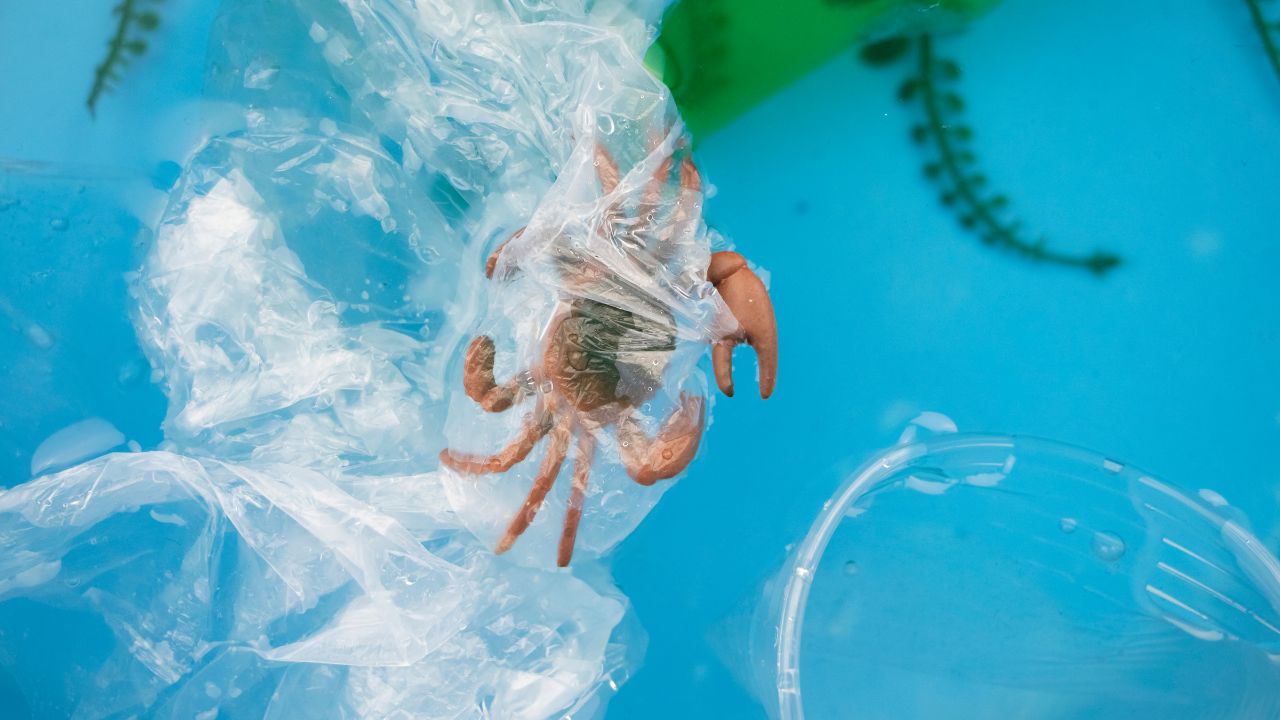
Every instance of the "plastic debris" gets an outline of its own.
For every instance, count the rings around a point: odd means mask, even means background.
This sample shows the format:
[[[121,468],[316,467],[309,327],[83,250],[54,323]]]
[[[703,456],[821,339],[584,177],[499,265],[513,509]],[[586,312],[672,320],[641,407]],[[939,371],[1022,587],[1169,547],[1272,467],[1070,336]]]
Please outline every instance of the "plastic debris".
[[[670,181],[660,200],[682,212],[645,231],[643,211],[663,157],[688,151],[668,93],[640,64],[663,3],[528,3],[297,2],[295,7],[246,0],[225,4],[213,45],[226,55],[210,69],[211,92],[248,107],[245,130],[211,140],[184,167],[142,266],[132,278],[135,328],[170,405],[161,449],[101,457],[0,492],[0,634],[7,654],[0,699],[35,716],[545,718],[595,716],[637,663],[644,635],[627,617],[627,603],[600,568],[583,562],[572,573],[552,571],[549,554],[494,557],[488,527],[509,518],[509,493],[525,492],[518,477],[483,483],[436,470],[440,448],[461,439],[476,444],[504,436],[515,417],[481,417],[463,402],[456,364],[463,343],[477,332],[493,332],[511,364],[527,359],[548,308],[568,291],[671,315],[677,340],[651,415],[664,418],[663,401],[706,386],[695,366],[727,315],[703,277],[712,240],[698,218],[701,195]],[[588,556],[604,552],[631,531],[660,495],[609,468],[588,497],[581,544]],[[487,253],[519,227],[528,227],[500,261],[504,292],[491,294],[482,274]],[[560,265],[568,252],[613,282],[571,290]],[[609,148],[621,168],[621,183],[605,197],[594,166],[598,144]],[[626,232],[597,233],[605,219],[629,225]]]
[[[760,695],[772,717],[794,720],[843,716],[850,707],[867,708],[871,717],[919,718],[950,717],[1273,717],[1280,707],[1280,563],[1251,532],[1244,516],[1211,493],[1189,494],[1133,467],[1085,450],[1034,438],[956,433],[948,421],[942,433],[910,439],[870,460],[837,490],[756,606],[751,625],[734,625],[753,640],[750,667],[730,654],[727,658]]]

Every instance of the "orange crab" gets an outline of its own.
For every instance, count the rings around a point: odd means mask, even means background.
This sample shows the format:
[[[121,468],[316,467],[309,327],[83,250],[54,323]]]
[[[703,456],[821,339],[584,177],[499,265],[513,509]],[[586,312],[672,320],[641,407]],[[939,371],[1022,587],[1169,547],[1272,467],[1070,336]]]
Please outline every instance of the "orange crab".
[[[500,384],[494,377],[495,344],[490,337],[476,336],[465,354],[463,383],[466,394],[488,412],[504,412],[539,387],[544,389],[516,438],[493,456],[473,456],[446,449],[439,454],[442,464],[465,474],[503,473],[525,459],[544,436],[549,436],[546,452],[527,498],[496,547],[496,553],[506,552],[529,526],[559,474],[572,440],[576,439],[572,487],[557,556],[558,566],[570,564],[598,435],[608,426],[615,426],[622,460],[629,477],[646,486],[684,471],[696,454],[704,426],[704,399],[686,394],[655,436],[650,438],[638,422],[636,409],[654,396],[676,342],[676,320],[666,308],[647,301],[644,314],[565,292],[558,303],[542,342],[539,365]],[[747,342],[758,354],[761,398],[769,398],[774,388],[777,365],[777,331],[773,307],[766,288],[741,255],[733,252],[714,252],[705,273],[736,320],[737,331],[713,340],[713,366],[718,386],[726,396],[733,396],[732,348]],[[617,239],[618,227],[627,225],[633,262],[661,264],[670,257],[670,234],[648,232],[672,173],[673,157],[667,156],[648,181],[632,222],[620,223],[622,200],[612,201],[597,231],[603,237]],[[677,172],[681,191],[669,227],[696,217],[701,190],[700,174],[686,152]],[[601,283],[603,270],[569,258],[560,261],[566,289]],[[603,145],[595,145],[596,174],[606,197],[620,184],[618,166]],[[491,278],[506,242],[487,259],[486,275]],[[635,238],[649,234],[651,242],[637,244]]]

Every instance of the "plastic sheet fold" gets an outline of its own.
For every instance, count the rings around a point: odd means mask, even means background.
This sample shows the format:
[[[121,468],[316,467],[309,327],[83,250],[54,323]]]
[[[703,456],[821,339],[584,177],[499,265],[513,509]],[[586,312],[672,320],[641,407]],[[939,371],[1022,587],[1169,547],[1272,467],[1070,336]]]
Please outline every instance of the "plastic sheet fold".
[[[591,717],[635,668],[645,640],[605,570],[589,561],[628,535],[661,494],[626,478],[613,445],[598,455],[574,572],[553,570],[546,528],[537,524],[512,556],[494,557],[492,536],[527,488],[526,470],[479,480],[439,470],[437,455],[447,445],[483,446],[506,438],[521,414],[483,415],[462,394],[459,361],[464,344],[481,332],[497,339],[500,373],[533,365],[557,306],[595,307],[657,337],[629,358],[654,390],[637,423],[652,428],[683,392],[705,392],[698,366],[709,338],[733,328],[703,275],[714,237],[700,220],[702,192],[681,169],[689,146],[666,90],[640,63],[662,3],[298,1],[295,5],[239,0],[224,4],[212,44],[208,86],[216,99],[245,106],[244,129],[211,139],[188,159],[130,284],[134,327],[169,407],[159,448],[101,457],[0,492],[0,630],[6,654],[0,692],[32,716],[481,718]],[[491,282],[483,275],[488,254],[519,229]]]

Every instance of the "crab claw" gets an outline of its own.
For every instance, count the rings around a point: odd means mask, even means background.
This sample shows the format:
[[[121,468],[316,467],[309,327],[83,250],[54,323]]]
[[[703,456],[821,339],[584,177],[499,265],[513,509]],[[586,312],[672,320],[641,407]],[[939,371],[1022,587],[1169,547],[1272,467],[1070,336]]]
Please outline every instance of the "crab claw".
[[[741,330],[738,334],[723,338],[715,342],[712,353],[713,366],[718,386],[725,395],[733,397],[732,352],[737,343],[745,342],[756,350],[759,366],[759,381],[761,397],[767,399],[773,392],[777,370],[777,329],[774,311],[768,292],[760,278],[748,267],[745,259],[736,252],[713,253],[707,274],[708,280],[713,284],[737,320]]]

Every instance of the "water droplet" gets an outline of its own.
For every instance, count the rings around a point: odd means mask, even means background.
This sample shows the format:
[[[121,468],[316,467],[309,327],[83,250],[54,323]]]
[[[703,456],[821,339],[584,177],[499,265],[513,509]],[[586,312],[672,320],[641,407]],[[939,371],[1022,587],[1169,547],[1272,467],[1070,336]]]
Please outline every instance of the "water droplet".
[[[1063,533],[1073,533],[1076,529],[1078,524],[1076,519],[1072,518],[1063,518],[1060,520],[1059,527]]]
[[[52,230],[60,232],[65,231],[68,226],[67,220],[63,218],[54,218],[50,220],[49,226]]]
[[[843,571],[846,576],[852,576],[858,573],[858,567],[855,561],[849,560],[844,564]]]
[[[1121,538],[1115,534],[1104,532],[1096,532],[1093,537],[1093,551],[1101,559],[1109,562],[1117,560],[1124,555],[1126,548],[1125,544]]]
[[[795,575],[799,578],[803,580],[808,580],[812,577],[812,572],[808,568],[804,567],[797,567],[795,570]]]

